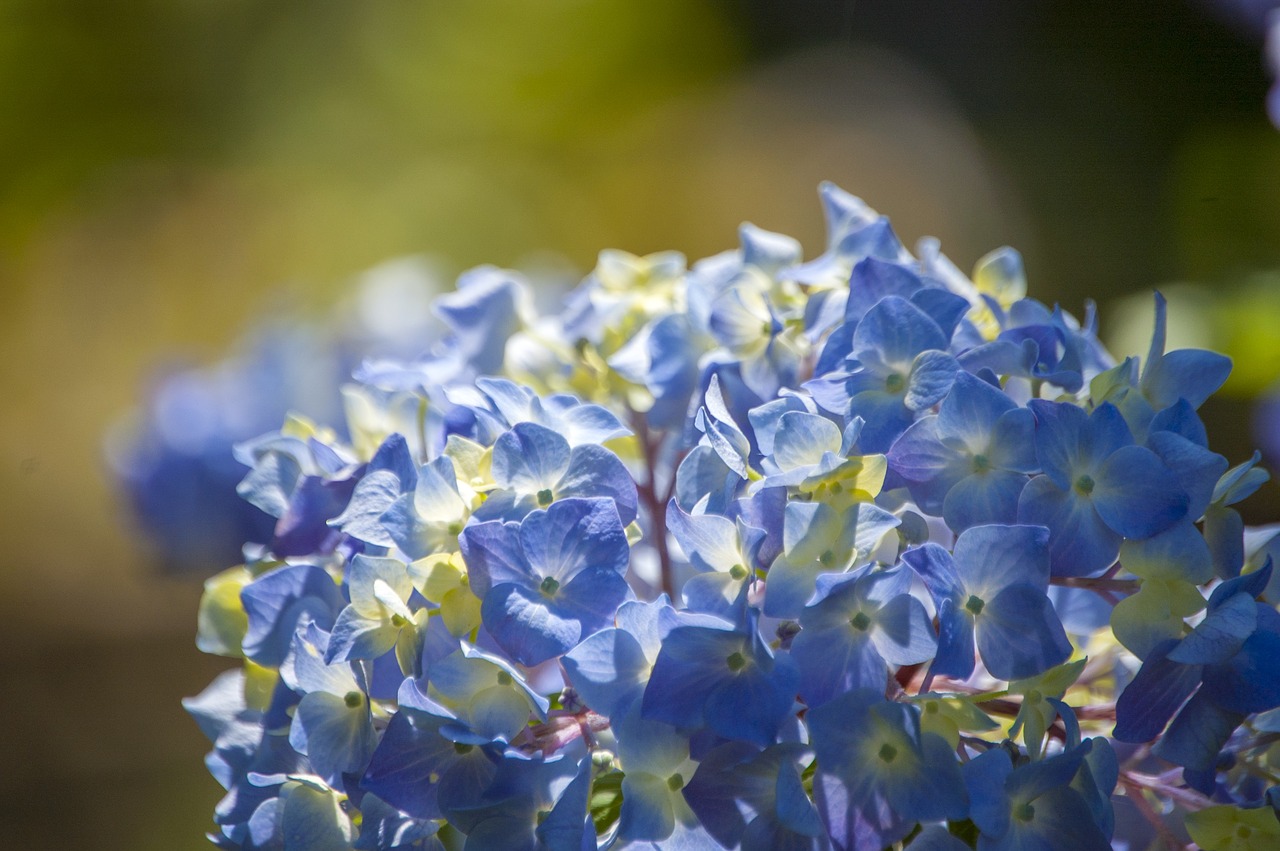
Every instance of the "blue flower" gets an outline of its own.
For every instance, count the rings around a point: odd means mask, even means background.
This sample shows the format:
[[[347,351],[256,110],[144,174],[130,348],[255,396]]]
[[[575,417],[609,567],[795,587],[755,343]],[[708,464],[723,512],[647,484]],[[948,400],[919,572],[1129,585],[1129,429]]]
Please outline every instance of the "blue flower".
[[[817,707],[847,692],[862,688],[885,691],[889,665],[915,665],[933,659],[938,644],[925,606],[908,594],[912,576],[903,565],[882,571],[863,571],[819,582],[818,600],[806,607],[800,615],[801,632],[792,642],[791,651],[800,671],[800,693],[808,706]]]
[[[1072,648],[1047,596],[1049,573],[1046,530],[1042,527],[989,525],[969,528],[957,538],[953,554],[932,542],[903,553],[902,559],[922,577],[935,603],[940,621],[938,652],[930,671],[964,680],[974,672],[974,642],[986,668],[997,678],[1008,680],[1032,677],[1067,659]]]
[[[818,766],[813,786],[819,812],[834,843],[841,849],[883,848],[905,838],[919,822],[964,819],[968,810],[968,799],[957,758],[943,737],[920,731],[918,710],[914,706],[886,701],[881,693],[863,688],[843,695],[809,712],[809,727]]]
[[[550,428],[527,422],[518,424],[498,438],[493,447],[491,465],[493,477],[498,489],[489,493],[487,500],[476,512],[477,518],[484,520],[496,519],[517,520],[535,508],[545,508],[557,499],[605,497],[613,500],[622,523],[629,524],[636,516],[637,498],[635,485],[625,466],[612,452],[597,444],[587,444],[571,447],[566,439]]]
[[[1118,409],[1109,403],[1100,404],[1090,415],[1074,404],[1032,400],[1029,404],[1036,416],[1035,441],[1037,458],[1044,474],[1029,480],[1019,499],[1019,522],[1047,526],[1050,531],[1050,556],[1053,575],[1076,577],[1099,573],[1115,561],[1122,538],[1146,538],[1162,531],[1185,516],[1191,501],[1176,477],[1152,450],[1136,444]]]
[[[798,676],[793,660],[786,654],[775,657],[766,647],[753,627],[744,633],[711,617],[689,625],[676,626],[665,636],[643,698],[642,716],[692,730],[704,726],[724,737],[765,745],[773,743],[794,701]]]
[[[818,378],[805,384],[823,409],[846,417],[859,416],[865,421],[859,441],[863,452],[885,452],[921,412],[940,402],[948,393],[959,369],[957,362],[947,351],[949,338],[935,320],[908,301],[893,295],[880,300],[859,322],[853,336],[848,371]]]
[[[797,743],[781,743],[762,750],[743,743],[727,743],[716,748],[702,758],[693,777],[684,788],[684,796],[701,823],[724,848],[740,847],[747,851],[772,851],[777,848],[798,851],[828,848],[826,833],[814,805],[804,790],[801,773],[809,757],[808,747]]]
[[[964,778],[971,800],[971,819],[980,831],[977,847],[983,851],[1020,851],[1031,848],[1107,851],[1111,848],[1109,830],[1103,830],[1089,800],[1072,783],[1081,774],[1088,776],[1090,785],[1094,782],[1085,759],[1097,741],[1090,740],[1074,748],[1043,760],[1023,764],[1015,768],[1007,751],[1001,747],[994,747],[974,758],[964,767]]]
[[[473,590],[482,600],[481,615],[486,628],[506,653],[523,664],[534,665],[569,651],[584,638],[608,626],[630,591],[624,578],[631,552],[613,499],[568,499],[553,503],[545,510],[534,510],[518,523],[494,521],[474,524],[463,530],[461,543]]]
[[[915,503],[927,513],[944,518],[949,526],[958,532],[975,525],[1017,522],[1018,499],[1031,474],[1039,471],[1033,438],[1035,421],[1031,411],[1019,407],[1000,390],[967,373],[960,372],[949,395],[943,400],[937,415],[925,417],[914,423],[894,444],[888,455],[890,468],[905,480]]]

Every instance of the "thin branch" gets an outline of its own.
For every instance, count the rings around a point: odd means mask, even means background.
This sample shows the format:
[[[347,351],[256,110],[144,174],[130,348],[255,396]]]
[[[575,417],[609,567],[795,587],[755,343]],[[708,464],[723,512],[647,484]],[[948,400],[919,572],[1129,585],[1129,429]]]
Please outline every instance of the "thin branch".
[[[645,506],[651,522],[652,542],[659,558],[661,590],[673,599],[675,595],[673,571],[667,537],[666,512],[668,500],[659,498],[657,486],[658,457],[663,435],[659,434],[656,439],[651,436],[645,416],[633,410],[631,414],[632,425],[641,448],[646,473],[645,480],[637,483],[638,494]]]
[[[1107,592],[1114,592],[1122,594],[1132,594],[1139,590],[1142,581],[1135,579],[1118,579],[1106,577],[1050,577],[1050,584],[1065,587],[1080,588],[1090,590],[1105,596]]]

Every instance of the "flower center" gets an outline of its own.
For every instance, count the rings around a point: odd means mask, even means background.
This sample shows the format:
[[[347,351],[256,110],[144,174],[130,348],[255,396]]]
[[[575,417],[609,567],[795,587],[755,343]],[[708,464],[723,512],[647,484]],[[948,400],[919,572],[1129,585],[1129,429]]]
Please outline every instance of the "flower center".
[[[727,657],[726,661],[727,665],[732,672],[737,672],[746,666],[746,659],[741,652],[736,651]]]
[[[554,496],[551,489],[542,489],[536,493],[536,499],[540,507],[545,507],[553,502]]]
[[[551,577],[545,577],[542,581],[539,587],[541,593],[547,596],[552,596],[558,591],[560,584],[557,580]]]
[[[982,611],[985,605],[984,601],[975,595],[970,595],[968,599],[965,603],[965,608],[975,616],[981,614]]]
[[[729,569],[729,574],[732,579],[736,581],[740,581],[746,578],[748,574],[746,567],[740,564],[735,564]]]
[[[670,790],[675,791],[682,789],[684,785],[684,779],[680,773],[673,773],[667,780],[667,785]]]
[[[972,460],[973,468],[974,472],[981,473],[988,471],[992,468],[991,460],[984,454],[976,454]]]
[[[346,706],[353,709],[362,705],[363,701],[363,694],[357,691],[350,691],[344,695],[343,701]]]
[[[885,387],[888,392],[894,394],[902,392],[906,385],[906,381],[904,377],[897,373],[891,373],[885,380]]]
[[[863,612],[859,611],[850,620],[850,625],[855,629],[859,631],[865,631],[869,626],[871,622],[869,617]]]
[[[877,755],[884,763],[891,763],[896,759],[897,753],[897,749],[890,744],[886,743],[880,747]]]
[[[1075,483],[1075,487],[1076,491],[1083,495],[1087,495],[1091,494],[1095,487],[1095,482],[1090,475],[1085,474],[1080,476]]]

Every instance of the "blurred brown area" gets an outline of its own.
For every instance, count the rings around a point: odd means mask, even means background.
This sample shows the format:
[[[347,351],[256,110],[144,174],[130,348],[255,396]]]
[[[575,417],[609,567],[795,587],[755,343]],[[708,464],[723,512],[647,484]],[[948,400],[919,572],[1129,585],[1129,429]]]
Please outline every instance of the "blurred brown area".
[[[1024,252],[1033,295],[1080,313],[1085,296],[1106,300],[1178,279],[1223,283],[1251,270],[1280,267],[1280,135],[1262,115],[1267,78],[1255,36],[1230,30],[1192,3],[1129,12],[1102,1],[866,4],[770,0],[731,4],[674,0],[348,4],[93,0],[0,0],[0,508],[1,846],[118,849],[199,849],[219,790],[200,764],[206,744],[178,705],[228,664],[198,654],[192,641],[200,582],[161,574],[108,478],[102,456],[104,430],[140,397],[164,358],[211,363],[282,284],[304,310],[326,310],[360,271],[393,256],[430,251],[457,270],[482,261],[511,266],[549,250],[584,272],[605,246],[641,253],[675,247],[694,259],[733,246],[741,220],[798,236],[810,257],[822,248],[817,182],[830,178],[890,216],[905,242],[933,234],[963,269],[1002,243]],[[1248,452],[1240,398],[1223,402],[1209,431],[1234,463]],[[1271,490],[1251,520],[1280,520]]]

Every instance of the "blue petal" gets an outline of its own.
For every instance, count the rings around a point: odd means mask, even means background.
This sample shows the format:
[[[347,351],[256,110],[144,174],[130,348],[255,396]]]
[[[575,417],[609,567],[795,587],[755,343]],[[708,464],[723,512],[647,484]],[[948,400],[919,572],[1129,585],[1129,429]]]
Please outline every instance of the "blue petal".
[[[1098,470],[1093,502],[1098,514],[1111,529],[1126,537],[1139,538],[1148,537],[1168,527],[1187,514],[1189,497],[1179,486],[1177,478],[1151,450],[1138,446],[1126,446],[1112,453]]]
[[[245,655],[260,665],[278,667],[288,654],[297,625],[303,617],[309,618],[326,631],[333,625],[336,613],[344,606],[341,593],[332,578],[323,569],[310,565],[289,565],[266,573],[242,589],[241,599],[248,617],[248,627],[242,645]]]
[[[492,451],[492,471],[494,480],[500,487],[526,493],[533,493],[553,487],[570,467],[570,447],[566,439],[549,428],[527,422],[518,424],[498,438]]]
[[[642,713],[644,717],[659,720],[680,727],[699,726],[703,721],[703,708],[708,695],[719,685],[733,675],[725,661],[735,652],[745,656],[745,637],[729,630],[692,626],[679,626],[668,633],[656,660],[643,698]]]
[[[1187,349],[1171,352],[1153,362],[1149,362],[1142,377],[1141,386],[1145,395],[1156,409],[1163,409],[1184,398],[1193,408],[1199,408],[1226,380],[1232,369],[1231,359],[1218,353],[1202,350]]]
[[[902,554],[901,559],[920,576],[937,606],[941,606],[943,600],[960,598],[966,593],[952,554],[936,543],[927,543],[921,546],[910,549]]]
[[[909,300],[935,321],[947,339],[951,340],[957,327],[970,308],[970,304],[967,299],[940,287],[931,286],[914,293]]]
[[[715,514],[689,515],[674,500],[668,505],[667,520],[668,529],[691,564],[700,571],[716,571],[727,572],[736,564],[747,568],[739,545],[738,530],[734,523],[726,517]]]
[[[368,702],[363,693],[359,693],[360,701],[355,707],[350,706],[342,696],[319,691],[304,696],[297,706],[290,734],[290,743],[298,752],[308,756],[314,770],[330,784],[340,787],[343,774],[362,774],[379,742],[370,717]]]
[[[534,665],[563,654],[577,645],[582,638],[598,630],[612,619],[613,613],[627,595],[626,582],[617,574],[604,569],[580,572],[575,579],[550,598],[538,589],[512,584],[497,585],[485,596],[481,609],[483,623],[503,650],[525,665]]]
[[[1225,662],[1237,653],[1258,625],[1257,605],[1250,594],[1236,594],[1208,612],[1204,619],[1167,655],[1171,661],[1192,665],[1207,665]]]
[[[939,630],[938,649],[929,673],[943,675],[962,680],[968,679],[975,669],[974,640],[975,629],[973,616],[967,611],[960,608],[952,598],[948,597],[938,605]]]
[[[1088,425],[1088,415],[1075,404],[1051,402],[1035,399],[1028,403],[1035,416],[1035,443],[1038,463],[1042,470],[1060,488],[1064,490],[1071,488],[1075,469],[1080,464],[1083,455],[1082,436]]]
[[[1280,706],[1280,637],[1273,622],[1265,630],[1261,629],[1248,638],[1241,649],[1225,664],[1206,667],[1204,675],[1205,690],[1209,698],[1218,706],[1230,712],[1248,714],[1269,710]],[[1266,614],[1260,607],[1259,616]]]
[[[1019,522],[1044,526],[1050,529],[1050,562],[1052,575],[1072,577],[1097,574],[1115,562],[1122,538],[1100,518],[1091,500],[1077,496],[1075,492],[1060,489],[1048,475],[1034,477],[1028,482],[1019,498]]]
[[[865,314],[854,334],[852,350],[853,356],[861,362],[887,368],[904,367],[926,350],[946,350],[947,339],[934,321],[904,298],[890,296],[881,300]]]
[[[783,721],[791,712],[799,680],[799,674],[792,659],[786,654],[770,661],[759,656],[738,675],[722,682],[714,692],[708,695],[704,709],[704,716],[709,727],[724,737],[767,746],[775,741]]]
[[[985,836],[992,838],[1000,838],[1008,831],[1010,818],[1010,803],[1005,789],[1006,781],[1014,768],[1008,752],[1004,748],[993,747],[971,759],[963,768],[963,775],[970,797],[970,818]]]
[[[562,793],[550,813],[538,826],[535,833],[541,845],[549,851],[583,851],[585,842],[591,847],[595,846],[595,830],[589,814],[589,801],[592,783],[592,760],[585,757],[579,764],[578,773]]]
[[[624,526],[636,519],[638,498],[635,483],[622,461],[612,452],[600,446],[588,444],[576,447],[570,452],[568,470],[554,487],[556,499],[580,497],[605,497],[613,500],[621,522]]]
[[[380,620],[363,616],[351,606],[343,609],[333,627],[326,659],[329,663],[357,660],[372,660],[381,656],[394,646],[399,635],[400,628]]]
[[[815,630],[805,629],[793,640],[791,653],[800,671],[800,693],[807,706],[814,708],[822,705],[843,694],[858,689],[884,690],[888,676],[888,667],[867,633],[850,630]]]
[[[996,470],[984,473],[968,475],[956,482],[947,492],[942,505],[942,515],[948,526],[954,531],[960,532],[969,528],[985,524],[1012,524],[1018,520],[1018,500],[1029,478],[1025,474]]]
[[[955,565],[967,591],[988,602],[1001,590],[1015,584],[1025,584],[1044,593],[1049,581],[1049,568],[1047,548],[1049,530],[1041,526],[1021,525],[989,525],[970,528],[957,538],[953,551]]]
[[[1018,584],[1006,588],[989,600],[976,620],[975,630],[978,649],[987,668],[995,677],[1005,680],[1021,679],[1035,676],[1068,659],[1072,648],[1058,619],[1044,592],[1028,585]]]
[[[677,469],[675,499],[678,505],[686,511],[692,511],[699,502],[707,497],[706,512],[720,514],[726,511],[738,486],[744,479],[729,468],[712,446],[700,445],[690,450]]]
[[[1188,517],[1193,520],[1202,517],[1211,502],[1216,484],[1227,469],[1228,463],[1224,457],[1171,432],[1155,432],[1148,437],[1148,445],[1175,476],[1181,489],[1188,494]]]
[[[950,391],[960,369],[959,365],[951,355],[940,351],[926,351],[917,356],[913,361],[907,384],[907,390],[904,400],[905,406],[912,411],[926,410],[941,401]]]
[[[470,587],[477,596],[483,598],[495,584],[517,582],[536,582],[540,580],[524,553],[520,540],[520,524],[491,521],[482,523],[474,523],[464,528],[459,539],[461,552],[466,565]]]
[[[1168,653],[1176,644],[1172,639],[1155,648],[1147,657],[1137,674],[1120,695],[1116,703],[1116,724],[1113,736],[1117,741],[1133,743],[1147,742],[1159,735],[1169,721],[1200,683],[1202,667],[1197,665],[1185,665],[1169,660]]]
[[[504,357],[504,343],[520,326],[519,305],[524,293],[523,283],[509,273],[488,266],[469,271],[458,279],[458,290],[441,295],[434,301],[433,310],[449,327],[453,334],[453,343],[480,374],[493,374],[501,371]]]
[[[586,705],[600,714],[611,718],[619,714],[631,703],[642,694],[650,673],[650,664],[638,640],[624,629],[606,629],[587,638],[562,657],[561,661],[571,684]]]
[[[1191,769],[1206,770],[1216,766],[1222,750],[1233,732],[1246,718],[1245,713],[1234,713],[1215,706],[1207,688],[1203,688],[1188,701],[1163,736],[1151,750],[1154,754],[1168,761]]]
[[[630,549],[614,501],[606,498],[586,499],[575,498],[556,501],[545,511],[533,511],[519,526],[519,538],[529,563],[543,576],[554,577],[562,586],[587,567],[606,569],[616,572],[620,576],[626,572],[630,556]]]
[[[889,296],[908,299],[925,285],[919,274],[904,266],[873,257],[865,257],[853,266],[849,281],[849,296],[846,304],[845,321],[856,324],[882,299]]]
[[[958,438],[967,445],[978,446],[986,443],[997,421],[1005,414],[1018,409],[1014,402],[997,388],[993,387],[970,373],[962,372],[955,376],[954,386],[939,411],[939,429],[948,436]],[[1023,419],[1030,428],[1034,430],[1034,419],[1028,411]],[[1028,430],[1027,439],[1032,436]]]

